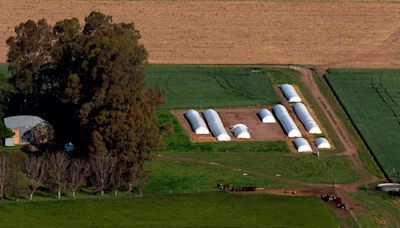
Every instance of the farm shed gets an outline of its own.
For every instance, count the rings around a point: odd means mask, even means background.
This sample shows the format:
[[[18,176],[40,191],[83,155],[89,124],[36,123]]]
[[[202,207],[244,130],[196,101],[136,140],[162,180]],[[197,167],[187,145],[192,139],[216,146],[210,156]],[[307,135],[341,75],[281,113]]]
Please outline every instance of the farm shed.
[[[293,105],[294,109],[294,110],[297,116],[303,124],[307,131],[312,134],[320,134],[322,133],[321,130],[318,125],[312,117],[308,111],[305,105],[301,103],[297,103]]]
[[[320,138],[316,138],[314,141],[314,142],[318,149],[330,149],[331,147],[331,146],[329,142],[326,138],[322,137],[318,137]]]
[[[288,84],[283,84],[279,86],[282,92],[289,102],[293,103],[300,102],[301,102],[301,98],[300,97],[292,85]]]
[[[239,139],[250,139],[251,137],[249,132],[248,131],[248,127],[246,125],[242,124],[237,124],[233,126],[232,125],[231,130],[235,136]]]
[[[273,115],[272,112],[267,109],[261,109],[258,113],[259,116],[263,124],[264,123],[276,123],[276,120]]]
[[[205,111],[204,110],[203,114],[207,122],[210,129],[214,136],[215,137],[216,137],[218,141],[229,141],[232,139],[231,138],[226,131],[220,118],[218,114],[215,110],[211,109],[209,109]]]
[[[293,139],[295,140],[293,141],[295,145],[298,152],[312,152],[312,149],[310,145],[307,141],[306,139],[302,138],[295,138],[297,139]]]
[[[186,118],[189,122],[192,128],[195,133],[201,135],[210,134],[210,133],[206,125],[206,124],[197,111],[193,109],[191,109],[184,113],[184,114]]]
[[[35,116],[25,115],[21,115],[17,116],[12,116],[4,118],[4,122],[6,127],[14,132],[14,137],[6,139],[7,144],[9,145],[27,144],[28,142],[25,140],[26,134],[29,134],[30,130],[37,125],[41,123],[44,123],[45,121],[39,117]],[[12,138],[12,144],[11,144],[11,140]]]
[[[300,137],[302,136],[300,131],[293,120],[290,116],[286,109],[283,105],[279,104],[278,104],[273,107],[273,111],[274,111],[276,116],[283,127],[285,131],[289,137]]]

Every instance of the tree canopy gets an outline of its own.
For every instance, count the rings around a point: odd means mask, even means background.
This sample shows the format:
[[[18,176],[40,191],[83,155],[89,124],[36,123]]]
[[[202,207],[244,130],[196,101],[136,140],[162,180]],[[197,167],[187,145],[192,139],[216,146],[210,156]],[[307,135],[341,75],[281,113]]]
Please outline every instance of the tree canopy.
[[[9,108],[9,112],[19,113],[23,112],[39,115],[47,119],[54,127],[55,140],[61,143],[72,141],[82,154],[111,154],[119,158],[119,163],[127,168],[126,176],[133,175],[129,178],[137,180],[144,176],[143,162],[150,159],[150,152],[160,145],[160,135],[158,127],[155,123],[155,108],[163,102],[163,94],[160,90],[147,88],[145,84],[146,68],[148,61],[148,53],[144,47],[139,41],[141,37],[139,32],[132,23],[112,23],[112,16],[107,16],[99,12],[92,12],[85,19],[85,24],[81,26],[78,19],[74,18],[60,21],[51,26],[43,18],[37,22],[30,20],[15,27],[16,35],[6,40],[9,47],[7,62],[12,76],[10,80],[15,89],[15,93],[11,99],[11,103],[18,104],[25,103],[25,108],[19,107]]]

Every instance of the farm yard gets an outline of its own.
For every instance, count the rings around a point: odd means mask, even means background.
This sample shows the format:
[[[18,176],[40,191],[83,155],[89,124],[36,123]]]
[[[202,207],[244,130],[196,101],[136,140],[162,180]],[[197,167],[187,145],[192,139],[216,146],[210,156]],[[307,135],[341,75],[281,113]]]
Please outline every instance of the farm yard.
[[[399,180],[400,176],[398,175],[400,160],[400,143],[398,139],[400,139],[400,85],[399,70],[378,70],[336,69],[330,70],[326,78],[346,110],[355,125],[387,176],[394,180]]]
[[[392,191],[389,195],[377,187],[378,182],[400,181],[400,128],[400,70],[390,68],[400,67],[399,29],[400,3],[390,1],[271,1],[267,0],[179,1],[102,1],[0,0],[0,95],[0,117],[34,114],[54,124],[63,116],[63,123],[47,130],[51,135],[44,144],[8,147],[10,139],[16,142],[9,129],[20,132],[6,125],[4,131],[5,146],[0,146],[0,221],[3,226],[12,227],[76,227],[109,226],[176,227],[400,227],[400,201]],[[36,21],[46,17],[50,30],[35,27],[35,23],[29,22],[19,25],[26,28],[14,32],[15,26],[30,19]],[[77,29],[75,20],[54,22],[77,16],[81,23],[75,36],[64,36],[64,28]],[[32,66],[31,52],[37,45],[41,54]],[[68,156],[77,141],[76,151],[90,156]],[[5,63],[9,45],[8,62],[15,75],[13,79]],[[162,94],[145,87],[158,88],[164,92],[165,102],[162,106]],[[116,25],[120,22],[133,23],[140,34],[130,25]],[[57,165],[65,156],[65,166]],[[42,80],[54,85],[34,83]],[[112,15],[111,23],[105,15]],[[16,39],[5,40],[17,34]],[[46,44],[55,45],[50,50]],[[98,22],[104,26],[95,28]]]
[[[191,129],[180,110],[181,117],[174,115],[165,105],[158,110],[158,124],[171,124],[173,129],[171,133],[163,136],[164,147],[155,153],[153,160],[146,168],[149,172],[148,183],[144,191],[146,200],[163,197],[168,201],[180,194],[193,198],[199,197],[203,199],[203,194],[216,194],[216,183],[230,183],[233,187],[244,186],[258,186],[267,189],[292,189],[301,188],[308,185],[327,186],[340,183],[346,186],[358,181],[361,177],[352,167],[351,161],[344,155],[340,153],[340,145],[335,139],[335,135],[330,129],[316,102],[300,79],[301,75],[296,71],[265,66],[252,67],[234,66],[213,66],[182,66],[150,65],[148,83],[154,86],[165,86],[160,81],[160,71],[173,72],[169,75],[182,75],[184,71],[197,72],[197,80],[201,79],[205,72],[239,72],[243,77],[247,77],[251,73],[255,73],[258,79],[267,86],[259,90],[259,101],[253,103],[244,96],[237,96],[247,105],[237,108],[216,108],[222,112],[222,118],[228,117],[228,125],[236,121],[238,117],[235,110],[241,110],[238,115],[248,115],[250,111],[256,121],[261,121],[256,114],[258,102],[265,102],[265,107],[269,107],[279,100],[287,105],[292,117],[296,116],[277,86],[283,83],[293,84],[302,97],[327,136],[333,143],[339,147],[331,151],[321,153],[321,157],[293,153],[294,147],[282,129],[278,129],[282,139],[276,140],[216,142],[212,140],[208,142],[191,142]],[[114,202],[119,206],[118,200],[124,200],[123,196],[119,199],[108,198],[99,200],[90,199],[94,197],[83,192],[78,194],[78,198],[84,201],[80,206],[83,211],[92,205],[102,204],[102,200]],[[204,104],[209,105],[215,104],[216,99],[209,93],[205,100],[193,98],[193,107],[200,107]],[[167,103],[179,107],[182,96],[170,96],[171,90],[166,89]],[[179,88],[188,85],[188,81],[181,84],[179,80],[175,81],[170,80],[170,85],[181,92]],[[219,86],[213,89],[221,94],[231,91],[233,87]],[[41,202],[45,212],[48,205],[57,202]],[[376,221],[360,216],[366,224]],[[25,213],[31,213],[31,206],[21,210]],[[300,121],[295,118],[298,126],[306,132]],[[248,201],[252,196],[245,195],[241,200]],[[0,70],[6,74],[5,65],[1,65]],[[211,80],[209,83],[215,86],[216,82]],[[300,207],[305,209],[307,205],[303,203]],[[278,201],[286,199],[277,196]],[[63,218],[57,224],[63,225]],[[330,211],[329,216],[336,220]],[[249,84],[248,91],[254,85]],[[290,220],[289,224],[298,224]],[[257,67],[257,72],[250,72]],[[129,212],[134,209],[124,208]],[[64,197],[69,198],[68,192]],[[190,89],[185,92],[191,94]],[[263,97],[262,93],[269,94]],[[331,221],[325,218],[324,222]],[[322,202],[320,206],[326,207]],[[71,203],[66,200],[65,204]],[[48,193],[39,193],[45,195]]]

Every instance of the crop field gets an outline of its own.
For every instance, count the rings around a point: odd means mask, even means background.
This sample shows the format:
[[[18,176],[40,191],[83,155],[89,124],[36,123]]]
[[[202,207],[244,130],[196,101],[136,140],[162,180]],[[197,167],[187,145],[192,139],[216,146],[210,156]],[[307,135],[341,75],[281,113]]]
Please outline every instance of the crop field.
[[[148,69],[148,85],[152,87],[159,87],[165,90],[166,98],[166,103],[163,107],[168,109],[185,108],[202,108],[240,106],[263,105],[272,104],[279,101],[279,97],[275,94],[270,82],[265,76],[264,72],[252,72],[250,67],[221,66],[217,67],[195,66],[154,65],[153,65],[150,65]]]
[[[306,0],[300,2],[284,1],[200,1],[196,0],[166,1],[98,1],[82,0],[78,1],[24,0],[13,1],[0,0],[0,62],[5,62],[7,50],[5,40],[14,34],[14,26],[29,19],[38,20],[45,17],[51,24],[69,17],[77,17],[82,22],[91,10],[96,10],[113,16],[115,22],[134,22],[136,27],[141,31],[143,45],[150,51],[150,63],[191,64],[258,64],[262,63],[275,64],[290,63],[349,67],[360,66],[370,67],[375,66],[387,67],[400,66],[400,48],[397,39],[399,33],[400,5],[394,1],[388,2],[360,2],[344,1],[310,2]]]
[[[400,171],[400,83],[400,70],[351,70],[340,69],[336,70],[330,70],[328,75],[327,80],[335,92],[364,140],[374,155],[376,159],[388,177],[395,180],[400,178],[397,173]]]
[[[113,226],[122,227],[214,227],[218,226],[231,227],[265,227],[265,224],[273,224],[277,227],[338,227],[339,223],[327,207],[318,198],[304,197],[294,197],[259,195],[243,196],[224,193],[215,193],[211,194],[186,194],[164,195],[149,195],[142,198],[136,198],[129,196],[114,198],[78,200],[74,201],[40,202],[13,204],[0,204],[0,220],[3,227],[109,227]]]

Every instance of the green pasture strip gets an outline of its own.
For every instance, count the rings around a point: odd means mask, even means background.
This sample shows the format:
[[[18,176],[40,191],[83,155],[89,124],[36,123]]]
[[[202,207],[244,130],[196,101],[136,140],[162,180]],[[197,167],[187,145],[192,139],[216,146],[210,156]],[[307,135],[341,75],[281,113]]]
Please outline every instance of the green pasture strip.
[[[167,135],[163,137],[163,141],[165,145],[161,151],[168,152],[182,152],[197,151],[220,152],[238,152],[242,151],[255,152],[288,152],[290,151],[287,145],[284,141],[256,141],[240,142],[236,141],[226,142],[212,142],[196,143],[192,143],[182,127],[179,123],[177,119],[169,112],[165,110],[159,110],[158,113],[158,120],[157,120],[159,124],[170,124],[173,128],[173,132],[171,135]]]
[[[327,80],[333,89],[366,144],[372,152],[377,161],[387,176],[393,180],[400,180],[399,175],[397,173],[400,169],[400,86],[400,70],[379,69],[369,70],[339,69],[329,70]]]
[[[217,191],[216,185],[219,183],[225,184],[226,183],[232,184],[233,187],[248,186],[253,186],[265,188],[282,188],[299,187],[299,185],[285,182],[285,180],[279,180],[266,176],[258,176],[250,174],[243,175],[244,171],[238,168],[228,167],[221,167],[212,162],[206,163],[200,163],[193,157],[195,161],[177,160],[162,160],[162,158],[156,158],[149,166],[149,172],[148,182],[144,190],[147,193],[186,193],[209,192],[213,192]],[[228,154],[225,156],[229,156],[232,154]]]
[[[278,177],[287,178],[294,180],[300,180],[309,183],[351,183],[358,180],[358,176],[351,167],[346,157],[341,156],[321,157],[317,157],[313,155],[282,154],[276,153],[257,153],[244,151],[242,152],[200,152],[174,153],[172,154],[188,163],[195,163],[199,161],[205,162],[211,168],[218,168],[223,169],[227,167],[245,172],[253,173],[256,177],[267,177],[271,176]],[[269,187],[267,182],[267,185],[260,187]],[[256,183],[262,183],[261,181]]]
[[[0,205],[0,220],[3,227],[222,227],[265,227],[269,226],[278,227],[339,227],[339,221],[321,200],[311,197],[295,197],[260,195],[239,195],[220,192],[220,193],[197,194],[147,195],[141,198],[129,197],[117,197],[113,198],[59,201],[34,202],[30,203],[12,203]]]
[[[161,108],[169,109],[188,108],[202,108],[225,107],[251,106],[270,105],[279,102],[279,98],[274,91],[270,81],[264,77],[264,72],[260,71],[254,72],[251,67],[237,66],[214,66],[172,65],[150,65],[147,70],[147,82],[150,87],[156,87],[164,89],[166,97],[166,102]]]

